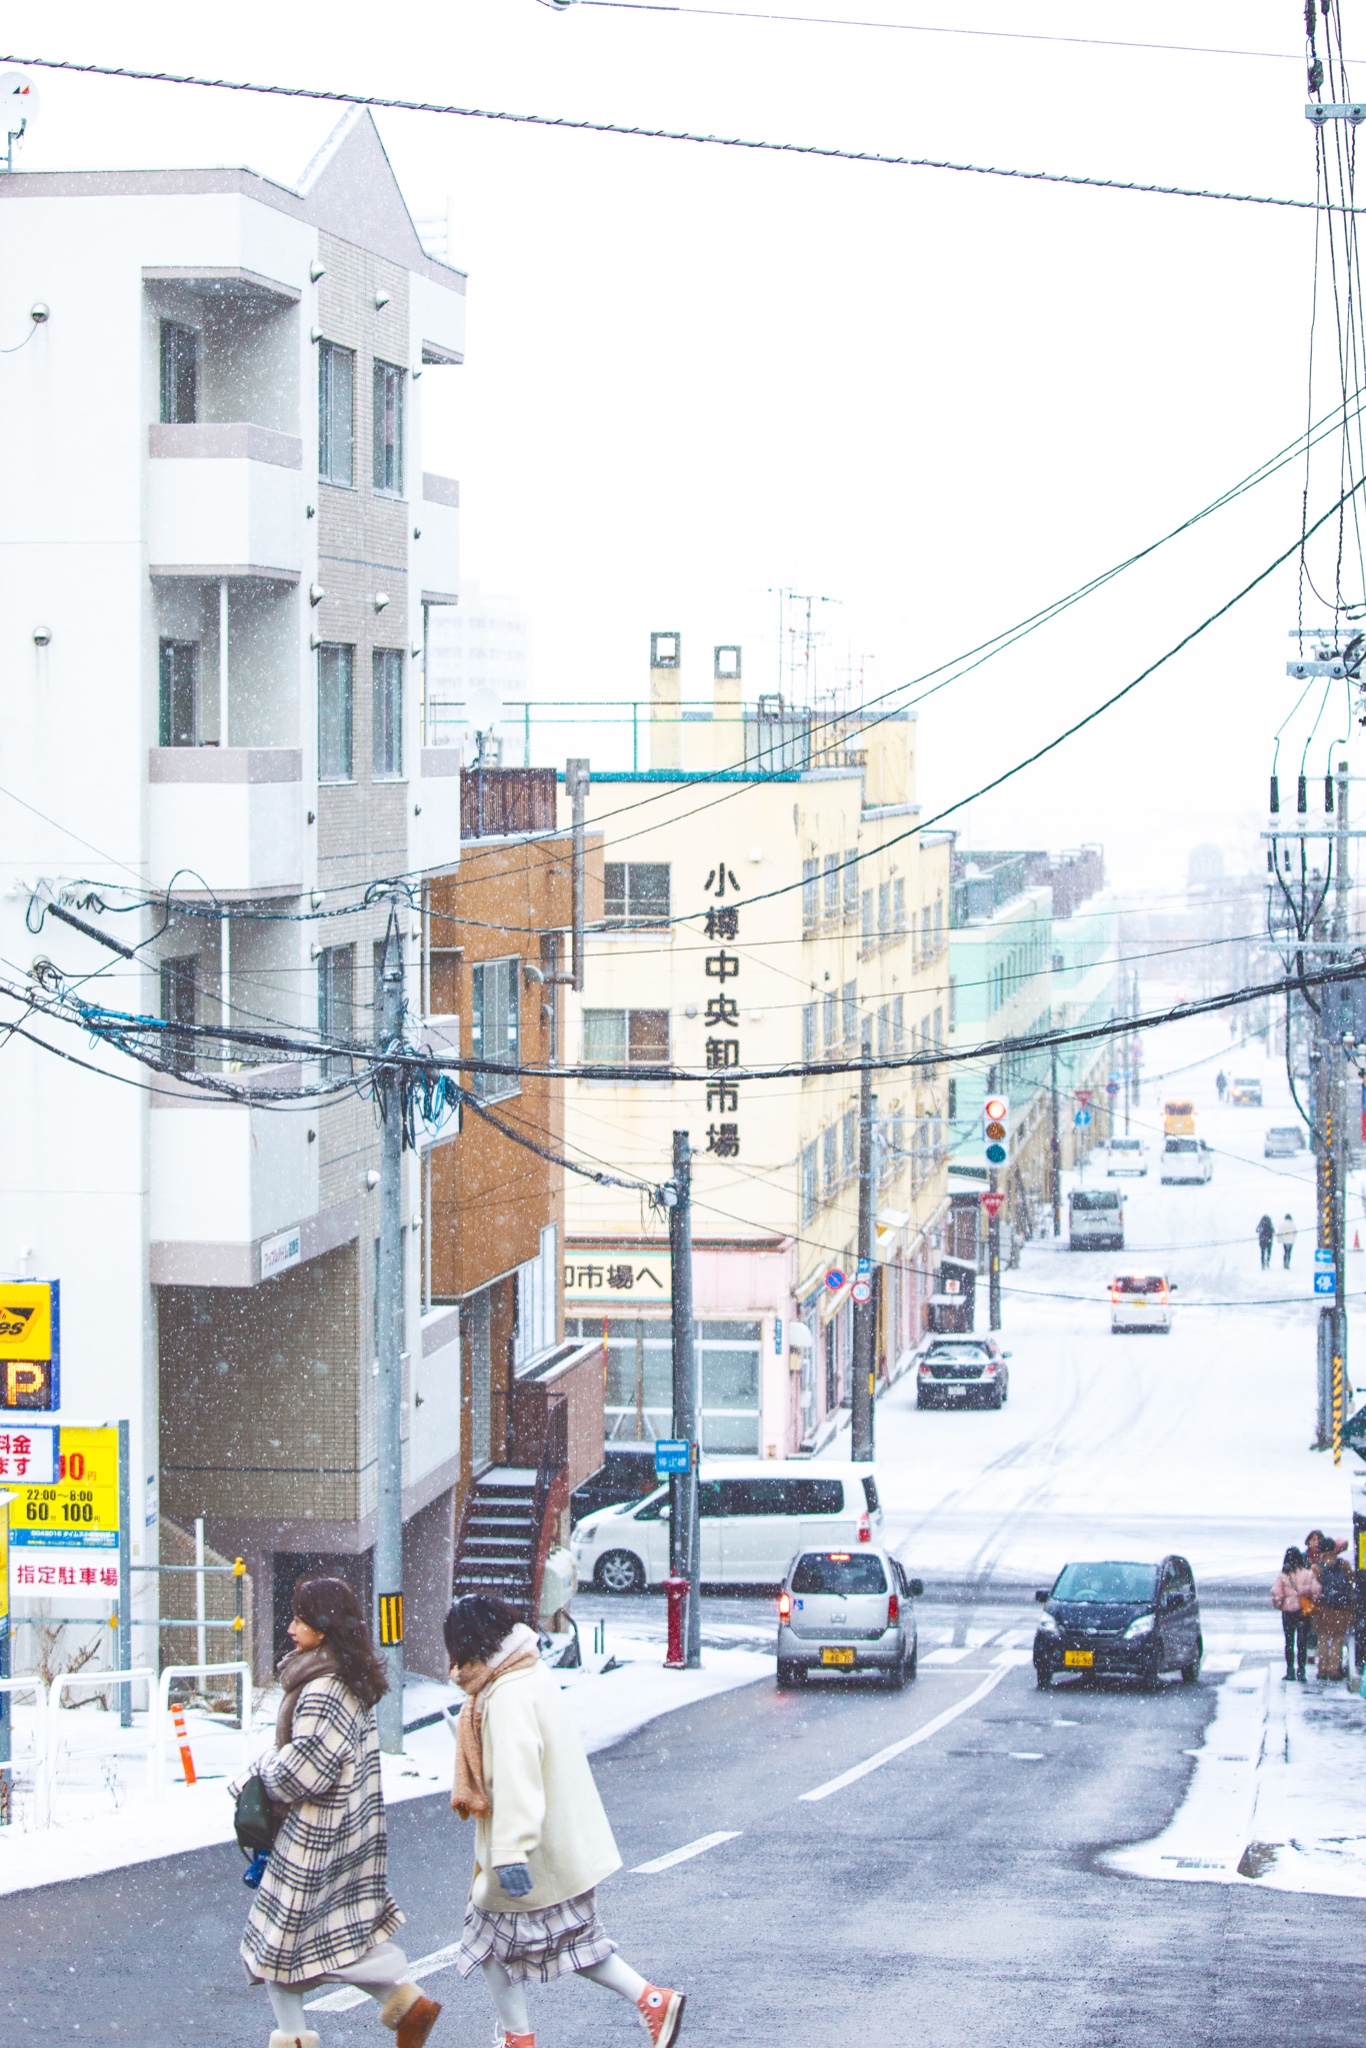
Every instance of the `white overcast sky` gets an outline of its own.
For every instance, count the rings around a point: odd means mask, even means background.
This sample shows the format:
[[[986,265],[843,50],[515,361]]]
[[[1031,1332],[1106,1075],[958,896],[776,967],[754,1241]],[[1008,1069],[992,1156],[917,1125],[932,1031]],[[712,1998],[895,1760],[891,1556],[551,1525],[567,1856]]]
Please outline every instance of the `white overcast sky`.
[[[470,277],[468,364],[427,384],[428,463],[463,480],[465,572],[529,604],[541,696],[646,695],[649,629],[683,629],[686,694],[708,693],[713,641],[741,640],[750,690],[776,678],[774,587],[826,594],[825,676],[853,661],[884,692],[1059,595],[1186,516],[1295,437],[1305,420],[1313,215],[385,113],[380,130],[415,212],[453,196],[455,258]],[[967,14],[938,0],[784,0],[789,12],[1283,52],[1286,59],[694,17],[576,5],[558,14],[532,0],[411,0],[402,9],[261,4],[203,11],[149,0],[131,10],[17,0],[1,32],[11,52],[1302,198],[1314,191],[1297,0],[1209,0],[1207,5],[984,0]],[[1274,733],[1297,694],[1283,674],[1297,594],[1293,565],[1079,739],[971,811],[972,844],[1107,844],[1115,880],[1147,893],[1175,889],[1198,839],[1253,858]],[[1296,539],[1302,475],[1276,481],[921,711],[920,797],[931,812],[969,792],[1138,672]],[[43,100],[23,167],[243,163],[292,183],[337,114],[317,104],[36,73]],[[1345,722],[1341,699],[1330,705],[1309,758],[1316,773]],[[1280,765],[1293,775],[1308,727],[1290,726]],[[1311,484],[1319,509],[1337,493],[1330,459]]]

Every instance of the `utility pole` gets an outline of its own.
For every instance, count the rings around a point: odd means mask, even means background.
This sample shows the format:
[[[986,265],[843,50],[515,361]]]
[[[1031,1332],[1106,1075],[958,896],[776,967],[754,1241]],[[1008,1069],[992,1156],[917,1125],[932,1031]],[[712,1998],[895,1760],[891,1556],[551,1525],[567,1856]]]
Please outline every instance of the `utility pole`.
[[[1000,1230],[1000,1210],[994,1203],[988,1230],[988,1287],[989,1327],[992,1332],[1001,1329]],[[993,1063],[989,1073],[988,1092],[992,1097],[997,1093],[998,1069]],[[998,1170],[992,1166],[989,1170],[989,1190],[994,1193],[999,1189]]]
[[[1334,1321],[1330,1390],[1330,1434],[1335,1464],[1341,1461],[1341,1433],[1349,1387],[1347,1377],[1347,1320],[1345,1278],[1345,1230],[1348,1157],[1346,1099],[1346,1061],[1343,1044],[1342,1007],[1338,1001],[1338,1022],[1330,1049],[1334,1136],[1331,1152],[1332,1194],[1332,1239],[1335,1280]],[[1336,812],[1333,933],[1335,966],[1347,963],[1350,947],[1349,793],[1347,763],[1339,757],[1336,776]],[[1324,989],[1322,1000],[1326,1005],[1330,992]]]
[[[691,1195],[691,1149],[688,1131],[673,1131],[673,1201],[670,1207],[673,1435],[688,1445],[688,1470],[671,1476],[670,1568],[673,1579],[686,1581],[683,1611],[683,1668],[695,1669],[700,1667],[700,1567],[698,1395],[693,1298]]]
[[[1050,1048],[1050,1190],[1053,1237],[1055,1241],[1061,1236],[1061,1153],[1059,1119],[1058,1078],[1058,1060],[1057,1047],[1054,1043]]]
[[[851,1459],[856,1462],[872,1462],[874,1454],[875,1305],[873,1295],[873,1265],[878,1169],[875,1123],[878,1099],[872,1094],[872,1072],[865,1055],[860,1078],[858,1247],[853,1310],[853,1369],[851,1393]]]
[[[381,1748],[391,1754],[403,1753],[402,1373],[404,1272],[401,1185],[403,1138],[403,1082],[400,1069],[383,1060],[402,1040],[405,968],[396,909],[391,906],[381,965],[376,1088],[381,1122],[380,1233],[377,1277],[377,1489],[374,1576],[376,1636],[389,1687],[376,1706]]]

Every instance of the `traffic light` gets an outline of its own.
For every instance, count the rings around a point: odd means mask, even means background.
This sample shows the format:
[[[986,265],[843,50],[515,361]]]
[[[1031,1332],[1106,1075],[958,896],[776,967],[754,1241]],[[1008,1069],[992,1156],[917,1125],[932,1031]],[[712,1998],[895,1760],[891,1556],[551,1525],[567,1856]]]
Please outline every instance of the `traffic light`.
[[[1008,1130],[1008,1102],[1003,1097],[989,1097],[983,1105],[983,1139],[985,1160],[989,1167],[997,1168],[1007,1164],[1009,1153]]]

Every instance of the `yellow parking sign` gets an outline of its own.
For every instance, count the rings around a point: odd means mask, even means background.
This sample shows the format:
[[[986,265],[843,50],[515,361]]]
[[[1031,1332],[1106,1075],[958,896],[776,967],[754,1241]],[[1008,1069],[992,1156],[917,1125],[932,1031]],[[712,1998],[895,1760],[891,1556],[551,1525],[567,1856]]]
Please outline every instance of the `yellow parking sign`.
[[[56,1410],[60,1405],[60,1283],[56,1281],[18,1280],[0,1282],[0,1410]]]

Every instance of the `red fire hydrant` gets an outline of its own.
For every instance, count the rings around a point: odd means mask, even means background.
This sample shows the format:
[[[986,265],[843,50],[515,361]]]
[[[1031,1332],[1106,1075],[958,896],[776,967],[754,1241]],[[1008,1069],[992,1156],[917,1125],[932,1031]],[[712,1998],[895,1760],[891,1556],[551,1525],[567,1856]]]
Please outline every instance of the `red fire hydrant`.
[[[679,1669],[686,1668],[684,1637],[684,1603],[690,1588],[690,1582],[682,1577],[669,1576],[662,1581],[668,1602],[666,1668]]]

